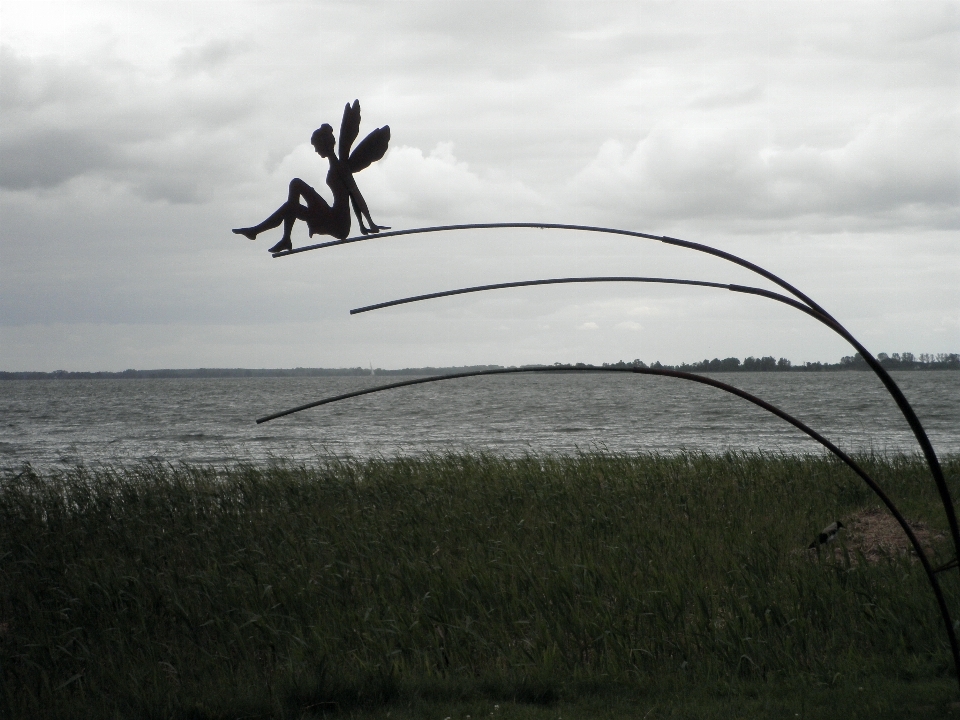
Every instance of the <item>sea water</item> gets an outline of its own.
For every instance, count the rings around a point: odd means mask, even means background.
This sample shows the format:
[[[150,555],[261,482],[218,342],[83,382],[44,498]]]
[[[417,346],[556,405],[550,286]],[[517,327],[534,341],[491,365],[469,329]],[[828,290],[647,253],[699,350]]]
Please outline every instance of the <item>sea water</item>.
[[[40,469],[110,463],[132,464],[145,459],[212,464],[283,460],[308,463],[323,457],[368,457],[468,451],[509,455],[606,451],[618,453],[739,450],[778,453],[820,453],[822,447],[785,422],[743,400],[709,387],[671,378],[609,373],[583,374],[528,374],[470,378],[396,389],[315,408],[257,426],[255,418],[332,395],[406,379],[402,377],[336,376],[303,378],[36,380],[0,380],[0,470],[15,470],[27,462]],[[912,432],[876,376],[866,371],[809,373],[728,373],[711,376],[758,396],[797,417],[848,452],[909,453],[920,451]],[[892,373],[924,425],[938,453],[960,453],[960,371],[925,371]]]

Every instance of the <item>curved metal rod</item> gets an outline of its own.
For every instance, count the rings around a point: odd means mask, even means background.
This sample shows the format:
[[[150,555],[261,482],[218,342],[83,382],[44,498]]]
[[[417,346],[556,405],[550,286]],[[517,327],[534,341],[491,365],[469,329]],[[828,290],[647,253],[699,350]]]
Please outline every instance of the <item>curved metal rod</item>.
[[[273,254],[274,259],[303,252],[373,239],[428,233],[480,229],[526,228],[531,229],[557,229],[619,235],[654,240],[668,244],[691,249],[718,257],[742,266],[768,279],[782,287],[809,306],[828,316],[827,312],[799,290],[775,275],[755,264],[733,255],[709,246],[666,236],[659,236],[634,231],[594,226],[552,223],[475,223],[419,228],[360,236],[320,243]]]
[[[526,228],[541,229],[556,229],[619,235],[653,240],[715,256],[745,268],[764,277],[786,290],[824,318],[833,321],[828,325],[853,346],[881,381],[894,400],[910,426],[924,454],[942,501],[953,541],[955,558],[960,558],[960,529],[951,495],[936,453],[917,415],[897,384],[874,356],[825,310],[799,290],[776,275],[742,258],[706,245],[670,237],[605,227],[550,223],[478,223],[418,228],[349,238],[321,243],[274,254],[274,258],[371,239],[438,232],[478,229]]]
[[[597,276],[595,277],[579,277],[510,282],[476,286],[409,297],[370,305],[350,310],[350,315],[359,314],[389,307],[432,299],[491,290],[544,285],[613,282],[622,282],[683,285],[724,289],[734,292],[761,296],[776,300],[806,313],[819,320],[824,317],[804,304],[785,296],[765,289],[747,286],[671,278],[620,276]]]
[[[935,572],[924,550],[909,524],[892,501],[881,488],[852,458],[823,436],[796,418],[773,405],[739,388],[705,376],[681,371],[650,368],[579,368],[523,367],[473,371],[401,381],[329,397],[257,419],[258,424],[311,408],[351,398],[403,387],[469,377],[537,372],[544,373],[623,372],[638,374],[671,377],[707,385],[737,396],[786,421],[819,443],[856,473],[879,498],[895,518],[907,536],[925,571],[937,601],[948,637],[958,679],[960,683],[960,650],[947,604]]]

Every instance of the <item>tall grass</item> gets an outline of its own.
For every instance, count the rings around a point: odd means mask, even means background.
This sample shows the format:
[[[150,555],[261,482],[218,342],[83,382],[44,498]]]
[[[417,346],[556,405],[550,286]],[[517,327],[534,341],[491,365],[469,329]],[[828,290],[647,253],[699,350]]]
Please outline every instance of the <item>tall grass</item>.
[[[296,716],[300,710],[375,705],[403,696],[468,697],[472,694],[534,701],[623,687],[648,688],[722,682],[833,682],[839,677],[943,678],[953,673],[940,618],[922,571],[908,556],[870,564],[854,552],[812,554],[804,548],[825,524],[877,503],[854,474],[828,458],[746,454],[657,456],[586,455],[514,459],[472,454],[222,469],[151,464],[111,470],[8,474],[0,486],[0,708],[17,717],[218,717],[252,713]],[[861,459],[911,518],[943,526],[935,490],[920,458]],[[955,572],[943,576],[952,608],[960,595]],[[944,462],[953,489],[960,478],[960,457]],[[940,562],[950,557],[945,544],[937,547]]]

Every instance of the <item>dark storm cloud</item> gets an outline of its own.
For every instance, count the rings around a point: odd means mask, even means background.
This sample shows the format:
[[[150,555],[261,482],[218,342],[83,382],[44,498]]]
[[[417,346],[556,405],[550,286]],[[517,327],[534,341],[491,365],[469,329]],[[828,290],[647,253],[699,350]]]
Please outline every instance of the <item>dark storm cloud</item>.
[[[109,168],[115,164],[117,153],[112,145],[96,137],[91,137],[78,130],[70,129],[50,129],[11,138],[6,132],[0,139],[0,189],[19,190],[55,187],[75,177]]]
[[[67,109],[71,104],[96,102],[103,98],[95,82],[81,72],[48,58],[36,60],[20,57],[10,48],[0,45],[0,108],[4,112],[3,128],[0,134],[0,188],[19,190],[54,187],[75,177],[110,167],[116,162],[117,150],[107,138],[100,137],[96,130],[70,117]]]
[[[206,74],[245,52],[238,43],[214,41],[184,50],[173,62],[174,78],[141,72],[134,66],[105,57],[69,65],[53,57],[22,58],[7,47],[0,52],[4,125],[0,140],[0,188],[17,191],[53,188],[75,178],[96,177],[125,186],[144,199],[191,204],[208,199],[213,189],[223,178],[237,174],[236,153],[223,151],[232,140],[231,127],[254,111],[247,92],[217,83]]]

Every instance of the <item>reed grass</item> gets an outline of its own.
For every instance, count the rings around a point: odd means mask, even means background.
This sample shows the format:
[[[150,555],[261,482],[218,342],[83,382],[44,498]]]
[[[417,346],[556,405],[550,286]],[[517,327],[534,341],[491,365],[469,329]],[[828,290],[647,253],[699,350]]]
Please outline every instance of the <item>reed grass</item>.
[[[919,564],[906,555],[871,563],[849,546],[840,553],[810,553],[805,547],[825,524],[879,504],[853,473],[827,457],[750,454],[643,456],[586,453],[571,457],[455,455],[217,468],[158,464],[41,474],[28,467],[0,478],[0,708],[11,717],[308,717],[329,714],[410,717],[451,707],[552,718],[558,706],[644,708],[668,702],[745,707],[768,696],[813,697],[832,688],[869,688],[873,700],[911,685],[929,688],[935,714],[958,698],[941,619]],[[860,458],[868,471],[890,492],[909,518],[943,528],[942,511],[922,458]],[[955,572],[942,575],[951,608],[960,600],[960,585]],[[960,458],[947,458],[944,469],[955,493],[960,489]],[[936,562],[950,559],[947,541],[934,543]]]

